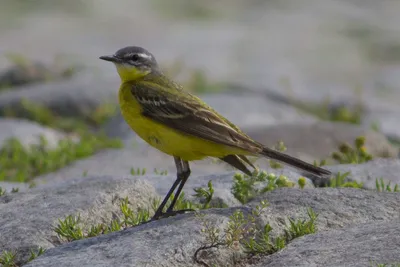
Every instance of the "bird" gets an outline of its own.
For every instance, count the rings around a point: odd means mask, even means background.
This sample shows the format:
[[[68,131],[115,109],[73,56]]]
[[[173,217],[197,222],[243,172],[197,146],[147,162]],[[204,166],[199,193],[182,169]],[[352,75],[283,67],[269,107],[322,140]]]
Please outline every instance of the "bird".
[[[219,159],[248,175],[253,175],[249,168],[257,169],[248,158],[249,156],[270,158],[319,177],[325,177],[330,176],[332,172],[270,148],[254,140],[235,125],[195,95],[185,90],[182,86],[166,76],[160,68],[153,54],[140,46],[128,46],[120,49],[112,55],[100,56],[100,59],[114,63],[121,80],[118,95],[118,100],[122,116],[131,129],[141,138],[153,147],[173,157],[176,168],[176,180],[155,212],[151,220],[172,216],[185,211],[175,211],[174,207],[185,184],[191,173],[189,162],[211,157]],[[173,198],[165,213],[165,206],[173,194]]]

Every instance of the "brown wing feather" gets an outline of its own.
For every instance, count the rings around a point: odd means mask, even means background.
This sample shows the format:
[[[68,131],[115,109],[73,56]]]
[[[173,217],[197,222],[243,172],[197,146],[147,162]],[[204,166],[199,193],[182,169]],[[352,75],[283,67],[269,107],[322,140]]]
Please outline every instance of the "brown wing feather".
[[[178,100],[176,95],[163,91],[159,90],[155,93],[156,88],[151,88],[147,83],[145,87],[139,84],[135,84],[132,89],[132,93],[136,99],[141,105],[143,110],[142,114],[147,117],[153,120],[163,124],[171,128],[182,132],[191,135],[210,141],[225,145],[243,149],[255,153],[261,152],[262,148],[255,142],[239,132],[228,124],[217,114],[212,111],[207,109],[202,103],[198,103],[185,95],[180,95]]]

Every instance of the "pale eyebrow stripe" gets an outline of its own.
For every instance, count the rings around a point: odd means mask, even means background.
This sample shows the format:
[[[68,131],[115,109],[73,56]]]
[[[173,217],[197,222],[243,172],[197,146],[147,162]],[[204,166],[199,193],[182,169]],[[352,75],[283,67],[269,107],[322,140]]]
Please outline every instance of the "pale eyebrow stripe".
[[[151,59],[152,57],[153,56],[143,53],[138,53],[139,56],[145,58]]]

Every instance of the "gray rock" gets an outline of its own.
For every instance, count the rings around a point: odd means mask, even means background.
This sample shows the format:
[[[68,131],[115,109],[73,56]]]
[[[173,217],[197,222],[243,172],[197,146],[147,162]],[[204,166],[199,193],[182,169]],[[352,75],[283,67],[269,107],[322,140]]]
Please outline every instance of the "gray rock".
[[[18,115],[24,110],[20,102],[25,99],[29,101],[46,107],[56,112],[61,115],[75,116],[84,115],[98,105],[105,103],[115,103],[117,94],[118,84],[118,80],[114,79],[106,79],[99,77],[95,79],[81,75],[79,75],[69,80],[33,85],[22,86],[16,90],[8,90],[0,93],[0,113],[8,108],[12,108]]]
[[[392,140],[400,141],[400,119],[398,115],[400,113],[400,109],[398,104],[392,104],[391,106],[388,102],[384,102],[377,105],[370,104],[368,112],[365,115],[362,123],[367,126],[373,124],[377,125],[378,129]]]
[[[204,220],[192,213],[181,215],[149,223],[122,231],[84,240],[77,241],[47,250],[45,254],[26,265],[31,267],[36,266],[52,266],[56,264],[64,266],[200,266],[193,263],[193,255],[199,247],[206,244],[205,233],[201,233],[205,221],[223,231],[227,224],[228,217],[236,208],[227,209],[213,209],[201,212],[205,214]],[[308,190],[282,189],[270,192],[260,199],[267,199],[271,205],[262,212],[261,217],[255,222],[261,226],[268,222],[273,226],[275,235],[284,229],[284,222],[289,217],[300,219],[305,218],[306,207],[312,207],[319,215],[317,222],[321,234],[337,233],[340,231],[333,232],[332,229],[344,228],[343,233],[352,225],[358,225],[362,223],[387,222],[398,220],[400,216],[400,209],[398,205],[400,194],[388,193],[377,193],[370,191],[346,188],[340,189],[329,188]],[[211,265],[224,266],[236,266],[237,260],[245,260],[247,256],[240,251],[228,250],[224,246],[214,249],[208,250],[201,255],[201,259]],[[240,208],[246,216],[254,205],[258,204],[258,200],[253,202],[247,207]],[[377,231],[371,231],[372,237],[381,237]],[[318,235],[302,238],[293,243],[313,237]],[[263,259],[268,259],[286,251],[284,251]],[[364,237],[373,240],[370,235]],[[329,240],[325,240],[328,244]]]
[[[226,93],[220,93],[216,94],[211,94],[199,95],[205,102],[232,122],[240,127],[244,127],[267,126],[286,123],[309,123],[317,121],[317,119],[311,115],[302,112],[291,106],[272,101],[267,98],[264,98],[253,95]],[[109,122],[109,124],[104,127],[107,134],[114,137],[129,138],[133,133],[120,114],[119,114]]]
[[[328,231],[306,236],[295,240],[289,244],[284,250],[279,253],[274,254],[261,260],[261,262],[252,266],[263,267],[287,266],[294,267],[311,267],[324,266],[328,267],[347,266],[377,266],[377,264],[389,264],[387,266],[400,263],[400,255],[398,249],[400,245],[400,220],[388,222],[378,222],[358,225],[337,230]]]
[[[388,221],[400,219],[400,205],[398,205],[400,198],[400,194],[396,193],[378,193],[374,191],[360,189],[346,188],[291,189],[287,188],[280,188],[262,195],[248,204],[252,206],[258,205],[261,200],[267,200],[270,204],[262,214],[264,223],[270,223],[275,233],[280,232],[288,221],[287,218],[308,218],[307,213],[307,208],[310,207],[318,214],[317,225],[319,231],[323,231],[340,228],[351,225],[356,225],[364,223],[371,223],[377,221]]]
[[[40,140],[40,136],[43,136],[47,141],[50,148],[56,146],[61,139],[68,138],[65,134],[47,127],[41,125],[35,122],[30,121],[22,119],[14,119],[0,118],[0,148],[7,139],[14,138],[18,139],[23,145],[28,146],[32,144],[37,144]]]
[[[314,123],[303,123],[276,125],[265,127],[258,127],[244,129],[252,138],[268,146],[273,146],[279,141],[283,141],[287,149],[287,153],[301,158],[308,161],[319,160],[330,157],[331,153],[338,150],[338,146],[344,143],[354,146],[354,140],[359,136],[364,136],[366,139],[366,147],[368,152],[374,156],[379,157],[398,157],[399,149],[390,144],[384,135],[372,130],[368,127],[356,125],[341,123],[319,121]]]
[[[17,262],[25,262],[29,256],[30,249],[41,247],[47,249],[59,244],[53,229],[59,220],[69,215],[80,213],[82,221],[90,225],[102,222],[109,222],[115,212],[119,211],[119,199],[129,197],[133,210],[139,207],[150,207],[151,198],[156,197],[154,190],[147,182],[130,178],[118,178],[107,176],[90,176],[83,179],[70,181],[45,188],[35,188],[23,193],[6,194],[0,198],[0,251],[9,250],[17,252]]]
[[[29,185],[25,183],[21,183],[7,182],[0,182],[0,188],[1,188],[7,192],[10,192],[15,189],[18,189],[18,192],[22,192],[27,190],[29,187]]]
[[[204,227],[201,219],[193,214],[185,214],[142,225],[122,231],[84,240],[69,243],[50,250],[46,251],[44,255],[26,265],[28,267],[39,266],[43,267],[56,265],[63,266],[91,266],[95,267],[106,266],[138,266],[159,267],[198,266],[202,266],[194,263],[193,258],[196,250],[206,243],[205,240],[206,234],[200,232]],[[228,217],[237,209],[225,209],[221,210],[209,210],[204,212],[208,223],[217,225],[217,228],[222,228],[227,225]],[[218,266],[233,266],[233,251],[225,249],[217,249],[212,254],[214,262]],[[246,215],[250,209],[242,208],[243,211]]]
[[[391,183],[392,189],[396,183],[400,186],[400,159],[374,159],[374,160],[361,164],[345,164],[341,165],[329,166],[329,169],[334,172],[339,172],[343,173],[347,172],[351,172],[348,177],[351,180],[362,182],[364,187],[370,189],[376,189],[376,179],[382,178],[385,182],[385,184]]]

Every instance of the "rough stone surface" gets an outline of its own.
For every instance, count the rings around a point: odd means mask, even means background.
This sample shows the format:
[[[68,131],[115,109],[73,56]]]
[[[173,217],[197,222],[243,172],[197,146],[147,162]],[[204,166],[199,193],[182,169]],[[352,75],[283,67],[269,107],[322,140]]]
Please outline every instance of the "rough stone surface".
[[[329,169],[334,172],[339,172],[343,173],[347,172],[351,172],[348,177],[349,179],[358,181],[363,183],[363,187],[370,189],[376,189],[376,179],[382,178],[385,182],[385,184],[391,183],[392,189],[396,183],[400,186],[400,159],[374,159],[374,160],[367,162],[363,164],[358,164],[354,165],[350,164],[330,166]]]
[[[399,149],[388,142],[387,138],[382,134],[372,130],[368,127],[342,123],[332,122],[320,121],[313,123],[296,123],[263,127],[244,129],[254,139],[268,146],[273,146],[279,141],[283,141],[288,150],[286,152],[312,162],[314,160],[320,160],[329,157],[333,151],[338,151],[338,146],[344,143],[354,146],[354,140],[359,136],[364,136],[366,139],[366,147],[368,152],[374,156],[379,157],[398,157]]]
[[[119,232],[111,234],[67,244],[48,251],[41,257],[40,257],[25,266],[38,266],[44,267],[57,265],[66,266],[91,266],[95,267],[102,266],[144,266],[155,267],[202,266],[194,263],[193,258],[195,251],[205,243],[205,234],[200,231],[203,227],[201,219],[192,214],[186,214],[142,225]],[[234,209],[214,210],[205,211],[207,221],[212,224],[216,224],[221,227],[225,226],[229,216],[233,213]],[[232,257],[232,250],[218,249],[216,252],[212,253],[215,259],[215,253],[218,253],[218,258],[214,262],[221,266],[233,266]],[[249,210],[243,209],[245,212]]]
[[[196,249],[205,244],[205,234],[200,232],[204,225],[200,217],[192,213],[145,224],[119,232],[98,237],[74,242],[50,249],[43,255],[25,266],[54,266],[55,264],[64,266],[200,266],[193,263],[193,256]],[[396,222],[400,217],[400,209],[398,203],[400,199],[400,194],[388,193],[377,193],[365,190],[344,188],[340,189],[323,189],[303,190],[285,188],[267,193],[259,199],[267,199],[271,205],[261,214],[258,224],[269,222],[274,229],[274,235],[284,230],[284,222],[288,216],[297,219],[305,218],[306,207],[312,207],[319,215],[317,222],[322,235],[333,236],[329,234],[343,232],[343,237],[349,227],[366,223],[371,225],[375,222]],[[210,249],[200,258],[210,264],[215,263],[219,266],[236,266],[233,261],[234,253],[232,249],[227,250],[222,247],[217,249]],[[229,216],[236,208],[227,209],[213,209],[205,211],[205,220],[223,231]],[[372,234],[364,237],[372,241],[374,237],[383,238],[391,233],[397,233],[396,228],[388,228],[393,230],[383,231],[379,234],[377,228],[366,231]],[[321,249],[331,250],[344,245],[333,238],[333,242],[325,241],[328,246],[320,245]],[[387,244],[396,244],[399,238],[393,237]],[[242,207],[245,217],[250,211],[250,207]],[[238,252],[235,259],[244,259],[245,255]],[[319,234],[304,238],[300,238],[298,242],[320,235]],[[259,201],[253,201],[249,206],[255,206]],[[353,244],[350,239],[344,239],[348,241],[346,246]],[[333,232],[332,230],[341,228],[344,230]],[[355,236],[362,235],[361,231]],[[286,252],[284,250],[275,255]],[[354,234],[350,229],[350,235]],[[281,266],[293,266],[289,264]],[[264,258],[268,259],[273,256]]]
[[[398,249],[400,245],[400,220],[396,220],[389,222],[378,222],[365,224],[361,224],[337,230],[328,231],[306,236],[295,240],[288,245],[283,251],[262,259],[260,263],[254,266],[261,267],[290,266],[291,267],[311,267],[324,266],[328,267],[347,266],[361,267],[368,266],[375,266],[378,264],[388,264],[387,266],[391,266],[390,264],[400,264],[400,255]]]
[[[58,141],[66,137],[66,135],[50,128],[41,125],[37,123],[26,120],[20,119],[14,119],[0,118],[0,148],[7,139],[14,138],[18,139],[22,144],[27,146],[33,144],[37,144],[40,140],[40,136],[45,137],[48,142],[49,147],[53,147],[57,145]]]
[[[22,192],[27,190],[29,187],[29,185],[25,183],[21,183],[7,182],[0,182],[0,188],[1,188],[7,192],[11,192],[14,189],[18,189],[18,192]]]
[[[23,193],[6,194],[0,198],[0,251],[9,250],[17,252],[18,261],[26,260],[29,255],[30,249],[40,246],[46,249],[53,247],[59,243],[53,230],[58,220],[71,214],[76,215],[80,213],[82,221],[90,225],[104,221],[109,222],[113,213],[119,210],[119,200],[128,196],[133,208],[142,207],[149,207],[151,198],[157,196],[149,184],[140,180],[129,178],[118,178],[107,176],[88,176],[83,179],[73,180],[44,188],[35,188]]]
[[[398,204],[400,200],[400,194],[396,193],[375,192],[377,191],[348,188],[339,188],[297,189],[281,188],[270,192],[250,202],[250,206],[258,205],[261,200],[267,200],[271,205],[265,209],[262,215],[265,223],[270,223],[272,228],[282,230],[287,218],[308,218],[307,213],[307,208],[309,207],[319,214],[317,222],[319,231],[324,231],[332,229],[336,229],[347,226],[377,221],[388,221],[400,218],[400,207]]]

